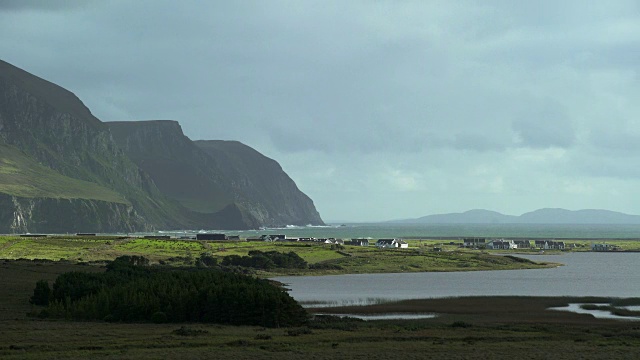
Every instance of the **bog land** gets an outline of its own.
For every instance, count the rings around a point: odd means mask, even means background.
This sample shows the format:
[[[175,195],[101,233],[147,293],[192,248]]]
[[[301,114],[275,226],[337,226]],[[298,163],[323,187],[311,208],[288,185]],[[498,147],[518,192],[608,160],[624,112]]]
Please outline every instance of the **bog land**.
[[[192,359],[212,358],[255,359],[419,359],[440,358],[455,359],[476,358],[511,359],[515,357],[533,359],[590,359],[637,358],[640,354],[640,327],[639,323],[599,319],[586,315],[547,310],[548,307],[604,299],[495,297],[423,300],[377,305],[365,310],[358,308],[358,312],[436,312],[438,316],[432,319],[368,321],[330,317],[317,317],[306,326],[293,328],[267,328],[252,326],[232,326],[193,324],[167,324],[87,322],[74,322],[62,320],[45,320],[26,316],[33,310],[28,301],[37,280],[44,279],[53,280],[57,275],[70,271],[104,271],[101,267],[75,264],[68,262],[5,261],[0,261],[0,274],[3,290],[0,294],[0,357],[4,359],[40,359],[45,358],[68,359],[102,358],[111,359],[146,359],[169,358]],[[349,312],[354,308],[331,310]]]
[[[70,271],[103,272],[105,263],[122,255],[141,255],[150,259],[152,264],[168,266],[194,266],[203,252],[219,260],[232,255],[246,256],[255,251],[293,252],[306,261],[312,269],[276,269],[256,271],[257,276],[381,272],[488,270],[548,267],[556,264],[539,264],[514,257],[496,255],[505,251],[486,251],[463,249],[440,240],[409,240],[409,249],[381,249],[362,247],[256,242],[221,242],[86,236],[56,236],[30,238],[7,236],[0,238],[0,340],[0,359],[82,359],[86,358],[141,359],[170,358],[191,359],[214,358],[253,359],[383,359],[476,358],[511,359],[515,356],[532,359],[554,358],[561,359],[637,358],[640,354],[640,322],[596,319],[591,315],[556,311],[548,309],[573,303],[608,303],[620,299],[564,297],[481,297],[415,300],[353,308],[309,309],[310,315],[325,312],[346,314],[431,313],[437,316],[429,319],[364,321],[356,319],[317,315],[305,327],[273,328],[203,324],[110,323],[99,321],[78,322],[37,318],[38,308],[28,302],[39,279],[51,282],[59,275]],[[623,250],[637,250],[639,243],[630,241],[618,243]],[[581,245],[570,251],[586,251],[588,242],[575,241]],[[527,253],[535,253],[539,250],[518,250]],[[434,253],[434,246],[443,250]]]

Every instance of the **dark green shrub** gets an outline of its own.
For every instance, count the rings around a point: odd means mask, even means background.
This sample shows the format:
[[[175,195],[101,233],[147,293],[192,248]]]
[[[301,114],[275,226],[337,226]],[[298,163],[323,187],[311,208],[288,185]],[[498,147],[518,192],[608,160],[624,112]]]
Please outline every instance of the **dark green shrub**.
[[[302,328],[291,329],[287,330],[287,335],[289,336],[293,336],[308,335],[313,333],[312,330],[306,327]]]
[[[212,256],[211,255],[206,253],[202,253],[198,259],[196,263],[200,266],[209,267],[213,267],[217,265],[217,259]]]
[[[47,306],[49,303],[51,294],[51,290],[49,286],[48,281],[44,280],[39,280],[36,284],[33,295],[30,299],[30,303],[36,305]]]
[[[152,322],[157,324],[166,323],[168,318],[167,319],[167,315],[163,312],[156,312],[151,315],[151,320]]]
[[[183,326],[178,329],[174,330],[172,333],[176,335],[183,336],[194,336],[207,334],[210,333],[206,330],[194,329],[187,327]]]
[[[453,328],[467,328],[472,327],[472,324],[462,321],[456,321],[451,324],[452,329]]]
[[[124,322],[199,322],[241,325],[258,325],[267,327],[298,326],[306,324],[308,313],[282,289],[265,280],[257,279],[243,275],[205,269],[193,269],[142,268],[135,265],[111,270],[101,274],[67,273],[59,276],[54,285],[54,297],[48,306],[51,317],[85,320],[98,320]]]

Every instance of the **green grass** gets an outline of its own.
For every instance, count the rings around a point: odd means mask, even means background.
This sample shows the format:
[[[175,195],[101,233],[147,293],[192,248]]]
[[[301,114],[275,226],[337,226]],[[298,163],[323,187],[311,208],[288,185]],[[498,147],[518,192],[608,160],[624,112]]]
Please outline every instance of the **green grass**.
[[[169,262],[178,265],[187,264],[202,253],[209,253],[221,260],[223,256],[234,255],[246,256],[251,250],[287,252],[293,251],[310,264],[326,264],[337,265],[338,269],[300,269],[281,269],[270,272],[260,272],[260,276],[284,275],[314,275],[356,273],[489,270],[534,268],[555,266],[518,261],[502,256],[495,256],[481,252],[457,251],[436,253],[424,251],[419,248],[407,249],[378,249],[374,247],[364,247],[346,246],[341,250],[331,249],[330,245],[318,244],[254,242],[239,241],[235,242],[218,242],[154,239],[135,239],[103,238],[68,236],[58,236],[42,238],[0,237],[0,258],[11,259],[40,259],[57,260],[62,259],[82,262],[111,260],[122,255],[139,255],[147,257],[153,262]]]
[[[123,196],[116,192],[94,183],[71,178],[62,175],[51,169],[40,164],[16,148],[8,145],[0,144],[0,192],[14,196],[30,198],[38,197],[68,199],[85,199],[130,204]]]

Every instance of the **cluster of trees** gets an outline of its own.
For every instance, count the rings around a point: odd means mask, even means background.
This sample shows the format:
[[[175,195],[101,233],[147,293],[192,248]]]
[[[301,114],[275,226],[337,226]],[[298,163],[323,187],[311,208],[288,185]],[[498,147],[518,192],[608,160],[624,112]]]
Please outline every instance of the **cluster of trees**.
[[[267,327],[298,326],[307,321],[307,312],[281,288],[274,286],[268,281],[237,274],[198,268],[188,269],[153,269],[139,265],[130,257],[123,257],[113,262],[105,273],[97,274],[74,272],[59,275],[50,290],[47,281],[39,281],[30,302],[39,305],[48,305],[42,312],[43,316],[84,320],[97,320],[131,322],[201,322],[240,325],[258,325]]]
[[[248,256],[231,255],[227,256],[226,255],[222,261],[222,265],[227,266],[236,266],[249,267],[257,269],[262,269],[266,270],[278,268],[295,269],[306,269],[308,266],[307,262],[294,252],[284,253],[273,251],[264,252],[256,250],[248,252]]]

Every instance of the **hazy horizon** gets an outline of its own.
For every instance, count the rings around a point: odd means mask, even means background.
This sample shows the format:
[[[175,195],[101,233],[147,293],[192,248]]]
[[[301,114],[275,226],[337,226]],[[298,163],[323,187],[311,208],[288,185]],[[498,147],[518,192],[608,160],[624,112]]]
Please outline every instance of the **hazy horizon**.
[[[590,2],[576,1],[434,1],[412,2],[380,1],[229,2],[167,1],[0,1],[1,59],[74,92],[101,121],[164,119],[178,120],[190,139],[239,140],[278,161],[302,191],[311,197],[324,220],[345,219],[355,222],[374,222],[486,208],[506,214],[522,213],[541,208],[602,209],[640,215],[640,203],[636,201],[640,182],[640,132],[640,88],[637,44],[640,39],[640,3],[633,1]]]

